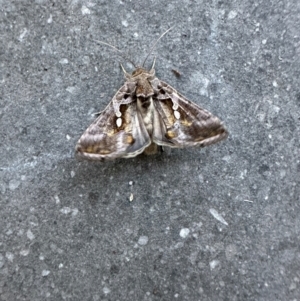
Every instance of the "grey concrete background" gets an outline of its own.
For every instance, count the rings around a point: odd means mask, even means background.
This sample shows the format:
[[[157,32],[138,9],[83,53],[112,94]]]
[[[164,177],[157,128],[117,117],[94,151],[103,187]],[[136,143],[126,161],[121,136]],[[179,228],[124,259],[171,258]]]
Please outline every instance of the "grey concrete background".
[[[300,2],[296,0],[274,1],[136,1],[55,1],[38,0],[34,1],[1,1],[0,83],[1,87],[0,113],[1,123],[0,195],[1,201],[0,300],[277,300],[300,300],[299,118],[300,93],[299,89],[300,51]],[[154,52],[157,57],[156,74],[192,100],[220,117],[229,129],[230,135],[227,141],[208,148],[175,150],[152,157],[141,156],[131,159],[98,164],[75,161],[73,148],[81,134],[94,118],[93,114],[102,110],[124,81],[118,62],[123,62],[129,71],[132,67],[107,47],[95,43],[93,39],[106,41],[125,51],[136,63],[143,60],[153,40],[172,25],[177,26],[161,40]],[[173,67],[183,75],[178,80],[171,71]]]

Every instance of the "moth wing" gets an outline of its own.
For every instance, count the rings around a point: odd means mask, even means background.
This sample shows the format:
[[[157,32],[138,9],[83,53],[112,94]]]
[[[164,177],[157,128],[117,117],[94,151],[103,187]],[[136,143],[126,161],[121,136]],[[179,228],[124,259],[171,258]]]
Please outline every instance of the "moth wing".
[[[145,127],[141,116],[137,109],[137,102],[125,100],[123,104],[121,99],[119,109],[121,114],[121,118],[116,116],[114,108],[114,104],[115,96],[111,102],[107,106],[100,114],[97,118],[86,130],[78,141],[75,149],[77,157],[92,160],[111,160],[117,158],[125,158],[134,157],[143,152],[145,148],[151,144],[151,140]],[[117,93],[116,95],[121,95]]]
[[[228,137],[228,133],[219,118],[192,102],[179,93],[173,88],[160,80],[158,87],[158,93],[153,97],[155,109],[154,116],[154,128],[153,139],[156,144],[161,145],[165,145],[171,147],[177,147],[200,146],[204,147],[218,142]]]

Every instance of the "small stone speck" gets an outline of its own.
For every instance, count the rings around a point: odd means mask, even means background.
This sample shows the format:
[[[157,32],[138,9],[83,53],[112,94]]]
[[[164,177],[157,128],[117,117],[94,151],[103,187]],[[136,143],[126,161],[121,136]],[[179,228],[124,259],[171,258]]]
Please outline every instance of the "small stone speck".
[[[33,240],[35,237],[33,233],[32,233],[30,229],[27,231],[27,237],[31,240]]]
[[[69,207],[65,207],[61,209],[60,212],[64,214],[69,214],[71,212],[71,208]]]
[[[23,31],[20,35],[19,38],[19,39],[22,43],[24,37],[27,35],[28,31],[25,27]]]
[[[6,233],[7,236],[9,236],[13,233],[12,229],[8,229]],[[18,235],[22,235],[24,233],[23,229],[21,229],[18,231]]]
[[[50,273],[50,271],[48,270],[43,270],[42,272],[42,276],[45,277],[49,275]]]
[[[74,94],[76,91],[76,87],[74,87],[70,86],[66,88],[66,92],[67,91],[72,94]]]
[[[125,19],[123,22],[122,20],[122,24],[124,27],[128,27],[128,23]]]
[[[109,288],[105,287],[103,289],[103,293],[105,294],[109,294],[111,291]]]
[[[91,12],[86,6],[82,6],[81,11],[83,15],[87,15],[91,13]]]
[[[180,230],[180,235],[179,233],[180,237],[185,238],[189,235],[190,231],[188,228],[184,228]]]
[[[209,263],[211,270],[215,268],[219,265],[220,262],[218,260],[214,260]]]
[[[90,64],[90,60],[89,56],[84,56],[82,60],[85,65],[89,65]]]
[[[228,19],[230,20],[235,18],[237,16],[237,12],[235,11],[230,11],[228,15]]]
[[[14,254],[10,252],[6,252],[6,258],[11,262],[13,262],[14,258]]]
[[[225,220],[215,209],[212,208],[209,210],[210,212],[213,216],[215,218],[219,221],[225,225],[229,225],[228,224]]]
[[[9,189],[13,191],[14,190],[19,187],[20,183],[20,181],[14,179],[10,181],[9,182]]]
[[[129,199],[130,202],[132,202],[134,198],[133,194],[131,192]]]
[[[138,241],[138,244],[141,245],[146,245],[147,244],[149,239],[148,238],[147,236],[141,236]]]
[[[77,208],[74,208],[72,214],[73,217],[77,215],[79,211]]]
[[[71,176],[72,179],[75,175],[75,172],[72,170],[70,174]]]
[[[54,198],[56,202],[56,204],[59,204],[60,203],[60,199],[59,199],[58,195],[55,195]]]
[[[29,250],[27,249],[23,250],[21,250],[20,253],[21,256],[27,256],[29,254]]]
[[[60,60],[59,63],[62,64],[68,64],[68,59],[66,58],[64,58]]]
[[[51,13],[50,16],[47,20],[48,25],[49,24],[52,23],[53,19]]]
[[[233,260],[235,257],[237,253],[237,247],[233,244],[229,244],[225,249],[225,255],[227,260]]]

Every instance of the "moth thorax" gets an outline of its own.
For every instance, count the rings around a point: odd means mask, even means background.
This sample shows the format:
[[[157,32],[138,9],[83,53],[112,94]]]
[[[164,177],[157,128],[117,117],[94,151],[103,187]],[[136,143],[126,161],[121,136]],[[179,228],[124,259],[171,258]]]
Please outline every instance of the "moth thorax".
[[[147,79],[142,79],[137,82],[136,93],[137,97],[142,97],[146,98],[152,96],[154,93],[153,89],[151,85]]]

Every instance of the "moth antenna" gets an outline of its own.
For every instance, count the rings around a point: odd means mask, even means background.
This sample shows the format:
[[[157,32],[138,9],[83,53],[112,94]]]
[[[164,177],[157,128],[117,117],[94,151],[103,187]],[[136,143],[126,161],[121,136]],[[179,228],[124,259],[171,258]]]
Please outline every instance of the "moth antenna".
[[[127,72],[121,63],[120,64],[121,68],[123,72],[125,75],[125,77],[129,77],[128,76],[130,77],[130,73],[129,75]]]
[[[146,61],[153,50],[161,38],[165,35],[172,29],[176,26],[174,25],[171,27],[162,34],[156,41],[153,45],[148,54],[143,62],[142,67],[143,67]]]
[[[151,69],[150,70],[154,69],[155,64],[156,60],[156,57],[154,57]]]
[[[123,55],[125,54],[120,50],[114,46],[108,43],[98,40],[93,39],[94,42],[95,40],[95,42],[103,44],[110,47],[121,54],[119,55],[124,59],[128,61],[136,68],[137,68],[136,64],[131,60],[127,57]]]

